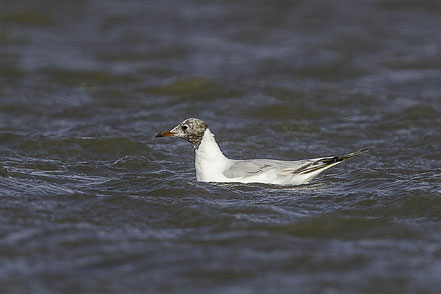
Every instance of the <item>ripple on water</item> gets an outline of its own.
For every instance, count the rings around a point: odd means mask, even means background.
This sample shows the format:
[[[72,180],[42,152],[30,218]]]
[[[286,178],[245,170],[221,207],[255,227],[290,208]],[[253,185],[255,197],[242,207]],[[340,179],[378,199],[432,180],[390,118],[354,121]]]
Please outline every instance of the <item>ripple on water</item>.
[[[142,143],[133,141],[127,138],[117,137],[108,138],[86,137],[57,138],[47,137],[26,137],[26,138],[10,136],[11,140],[14,144],[14,148],[19,152],[29,155],[44,156],[51,158],[72,159],[85,160],[89,159],[100,160],[117,160],[128,155],[137,156],[143,156],[151,160],[157,154],[148,146]]]
[[[0,161],[0,175],[1,177],[5,177],[9,176],[8,170],[4,167],[2,163]]]
[[[372,239],[385,238],[400,239],[415,238],[419,236],[418,232],[409,229],[407,225],[403,225],[379,218],[363,218],[345,217],[329,214],[310,218],[301,219],[292,224],[285,224],[268,228],[268,229],[278,231],[285,234],[303,237],[325,239],[333,238],[346,239],[358,238],[367,239]]]
[[[98,59],[111,62],[132,62],[153,61],[164,60],[177,59],[181,59],[187,57],[191,52],[189,47],[178,44],[172,44],[170,45],[163,45],[138,51],[135,50],[131,51],[126,49],[130,48],[123,48],[125,49],[120,51],[116,50],[113,50],[109,52],[99,52]]]
[[[49,15],[41,11],[31,10],[24,10],[20,11],[14,12],[4,15],[1,20],[11,23],[36,27],[45,27],[54,25],[53,21]]]
[[[193,99],[202,100],[240,96],[240,92],[234,89],[230,89],[216,82],[203,77],[193,77],[174,81],[170,83],[165,85],[153,86],[146,89],[145,90],[146,93],[154,95],[178,97],[189,98]]]
[[[333,115],[329,112],[323,112],[317,109],[311,108],[305,105],[297,107],[292,107],[288,105],[284,104],[273,104],[265,106],[259,107],[247,111],[242,114],[247,115],[256,118],[261,118],[283,120],[287,120],[295,118],[298,120],[302,120],[320,118],[326,116]]]
[[[417,105],[410,106],[405,108],[400,114],[400,119],[407,121],[413,122],[422,121],[435,121],[441,117],[439,111],[434,108],[433,106],[429,105],[419,104],[415,104]]]
[[[80,71],[76,71],[60,69],[48,69],[41,71],[46,75],[53,80],[59,84],[67,86],[79,86],[83,87],[100,86],[120,84],[128,84],[132,83],[136,81],[135,77],[131,75],[116,74],[105,71],[98,70]]]
[[[0,45],[13,45],[18,44],[23,41],[21,38],[20,38],[15,34],[11,32],[5,31],[1,31],[0,34]],[[0,53],[1,55],[2,57],[3,53]]]

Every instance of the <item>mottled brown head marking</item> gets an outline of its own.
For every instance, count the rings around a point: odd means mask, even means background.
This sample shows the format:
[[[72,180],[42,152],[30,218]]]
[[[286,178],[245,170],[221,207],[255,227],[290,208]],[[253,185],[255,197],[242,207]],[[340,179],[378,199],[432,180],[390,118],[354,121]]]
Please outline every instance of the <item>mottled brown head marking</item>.
[[[195,150],[199,147],[201,141],[206,129],[208,128],[207,124],[203,121],[199,119],[195,118],[188,118],[182,122],[174,128],[172,130],[159,133],[156,137],[172,136],[181,138],[186,140],[191,143]]]

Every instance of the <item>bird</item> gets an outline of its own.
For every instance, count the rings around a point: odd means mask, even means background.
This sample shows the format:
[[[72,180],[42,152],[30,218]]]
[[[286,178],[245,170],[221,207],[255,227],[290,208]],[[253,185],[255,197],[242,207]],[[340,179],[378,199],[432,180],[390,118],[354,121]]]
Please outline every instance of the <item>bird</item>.
[[[196,179],[202,182],[225,183],[253,183],[270,184],[284,186],[290,186],[307,184],[322,172],[327,169],[356,156],[369,149],[366,148],[339,156],[323,157],[291,161],[267,159],[248,159],[242,160],[230,159],[225,156],[217,143],[213,134],[210,130],[205,122],[196,118],[187,118],[171,130],[159,132],[155,137],[175,137],[187,140],[194,147],[195,161]]]

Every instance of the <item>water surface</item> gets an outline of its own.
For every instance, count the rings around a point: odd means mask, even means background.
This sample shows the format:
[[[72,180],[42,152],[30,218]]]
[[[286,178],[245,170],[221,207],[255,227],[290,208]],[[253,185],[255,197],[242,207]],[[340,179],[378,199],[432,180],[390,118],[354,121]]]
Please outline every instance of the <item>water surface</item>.
[[[437,1],[220,1],[208,3],[201,1],[23,1],[3,2],[0,18],[0,282],[4,293],[143,293],[147,292],[220,293],[315,293],[438,293],[441,273],[441,147],[441,7]],[[214,184],[196,182],[191,145],[182,140],[152,138],[160,131],[169,129],[187,117],[199,117],[207,122],[224,152],[231,158],[299,159],[342,154],[371,145],[371,151],[327,171],[308,186],[287,187],[253,184]]]

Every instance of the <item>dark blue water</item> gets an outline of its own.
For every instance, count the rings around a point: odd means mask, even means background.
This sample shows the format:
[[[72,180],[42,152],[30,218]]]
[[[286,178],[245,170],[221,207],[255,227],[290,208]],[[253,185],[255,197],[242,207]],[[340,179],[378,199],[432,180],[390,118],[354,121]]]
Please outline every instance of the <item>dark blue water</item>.
[[[0,20],[0,283],[3,293],[423,293],[437,293],[441,285],[441,36],[441,6],[439,1],[217,1],[81,1],[1,1]],[[306,186],[287,187],[253,184],[213,184],[196,182],[191,145],[180,139],[154,139],[154,134],[171,128],[187,117],[197,117],[206,121],[227,156],[238,159],[252,158],[297,159],[343,154],[371,145],[371,151],[329,170]]]

